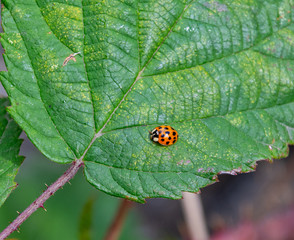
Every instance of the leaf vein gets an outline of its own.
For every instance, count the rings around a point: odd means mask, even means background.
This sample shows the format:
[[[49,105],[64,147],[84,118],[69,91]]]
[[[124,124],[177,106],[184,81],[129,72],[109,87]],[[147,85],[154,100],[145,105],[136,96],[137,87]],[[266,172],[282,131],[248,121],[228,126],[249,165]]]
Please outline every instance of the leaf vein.
[[[85,26],[84,28],[85,24],[84,19],[85,19],[84,12],[84,5],[83,7],[84,0],[82,0],[82,7],[81,5],[82,10],[82,14],[83,20],[82,19],[83,27],[83,40],[84,38],[83,45],[83,54],[82,54],[84,66],[85,71],[85,75],[87,80],[91,102],[92,107],[93,111],[93,117],[95,133],[97,131],[96,126],[96,120],[95,116],[96,116],[95,112],[94,101],[92,90],[89,79],[87,69],[87,65],[85,59]]]
[[[64,138],[58,129],[52,117],[49,113],[42,98],[42,96],[40,86],[38,80],[38,78],[36,78],[35,70],[34,70],[31,57],[29,53],[28,48],[26,45],[26,41],[24,40],[22,35],[20,34],[21,37],[24,43],[24,45],[26,49],[26,53],[30,62],[30,63],[32,67],[33,73],[35,77],[37,80],[37,84],[39,91],[41,102],[42,103],[45,110],[58,134],[61,138],[62,141],[68,146],[71,151],[73,155],[74,157],[75,155],[75,154],[72,148],[68,144],[65,140]],[[11,15],[16,27],[17,27],[19,33],[21,32],[18,25],[15,20],[13,14],[11,14]]]

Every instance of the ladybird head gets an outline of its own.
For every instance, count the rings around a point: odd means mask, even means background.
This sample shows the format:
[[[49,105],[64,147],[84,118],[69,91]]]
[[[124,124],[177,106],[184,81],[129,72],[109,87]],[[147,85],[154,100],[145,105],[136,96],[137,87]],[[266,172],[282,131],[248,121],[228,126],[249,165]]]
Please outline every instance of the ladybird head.
[[[153,129],[151,132],[149,130],[150,135],[150,139],[154,142],[161,144],[159,145],[167,146],[172,145],[176,142],[178,138],[178,134],[176,130],[170,126],[166,125],[161,125],[163,126],[159,126]]]
[[[157,129],[156,128],[154,129],[150,132],[149,130],[151,140],[155,142],[158,142],[159,138],[159,133]]]

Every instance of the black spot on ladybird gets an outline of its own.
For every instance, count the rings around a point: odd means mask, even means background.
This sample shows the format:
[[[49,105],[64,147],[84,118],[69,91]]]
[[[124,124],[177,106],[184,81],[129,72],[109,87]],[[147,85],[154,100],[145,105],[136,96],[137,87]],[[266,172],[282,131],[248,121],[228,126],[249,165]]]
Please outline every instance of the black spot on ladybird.
[[[161,136],[163,139],[165,135],[163,134]]]
[[[170,131],[167,131],[164,133],[169,134],[170,134]]]
[[[160,133],[162,133],[161,129],[159,132]]]
[[[172,138],[175,139],[176,139],[176,137]]]
[[[171,133],[173,134],[174,137],[176,134],[176,132]]]
[[[167,141],[166,143],[168,146],[169,142],[169,141]]]
[[[170,140],[171,140],[171,137],[167,138]]]
[[[173,140],[173,143],[177,142],[175,141],[177,140]]]
[[[160,140],[164,142],[164,138],[163,138]]]
[[[163,128],[167,130],[169,128],[167,127]]]
[[[159,129],[162,129],[162,127],[159,127]]]

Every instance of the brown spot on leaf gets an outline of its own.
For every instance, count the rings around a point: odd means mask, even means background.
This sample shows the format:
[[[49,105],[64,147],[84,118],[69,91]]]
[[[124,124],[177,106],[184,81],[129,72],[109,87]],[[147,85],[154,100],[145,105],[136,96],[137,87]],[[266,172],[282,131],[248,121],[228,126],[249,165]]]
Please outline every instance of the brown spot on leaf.
[[[65,60],[63,63],[63,67],[66,66],[69,61],[72,60],[75,62],[76,62],[76,60],[75,56],[78,54],[80,54],[80,52],[76,53],[74,53],[69,55]]]

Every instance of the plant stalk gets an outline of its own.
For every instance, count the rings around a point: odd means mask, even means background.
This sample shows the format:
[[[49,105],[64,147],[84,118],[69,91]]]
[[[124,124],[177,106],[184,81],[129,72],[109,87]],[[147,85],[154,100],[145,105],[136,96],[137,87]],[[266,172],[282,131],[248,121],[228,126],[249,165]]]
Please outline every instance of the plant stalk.
[[[32,204],[26,209],[7,227],[0,233],[0,240],[4,240],[6,238],[13,232],[18,229],[21,224],[33,213],[39,208],[43,208],[44,210],[44,205],[45,201],[49,199],[57,190],[66,184],[69,180],[73,178],[81,166],[84,164],[82,160],[78,160],[74,161],[64,174],[45,190]]]
[[[128,200],[124,199],[120,201],[122,202],[121,203],[119,209],[113,221],[113,222],[108,230],[104,239],[105,240],[118,240],[119,237],[121,232],[122,227],[129,209],[130,209],[133,204],[134,203]]]
[[[182,205],[185,219],[190,237],[191,240],[207,240],[209,239],[209,235],[208,233],[204,215],[201,199],[199,194],[191,193],[187,192],[183,192],[183,196]]]

